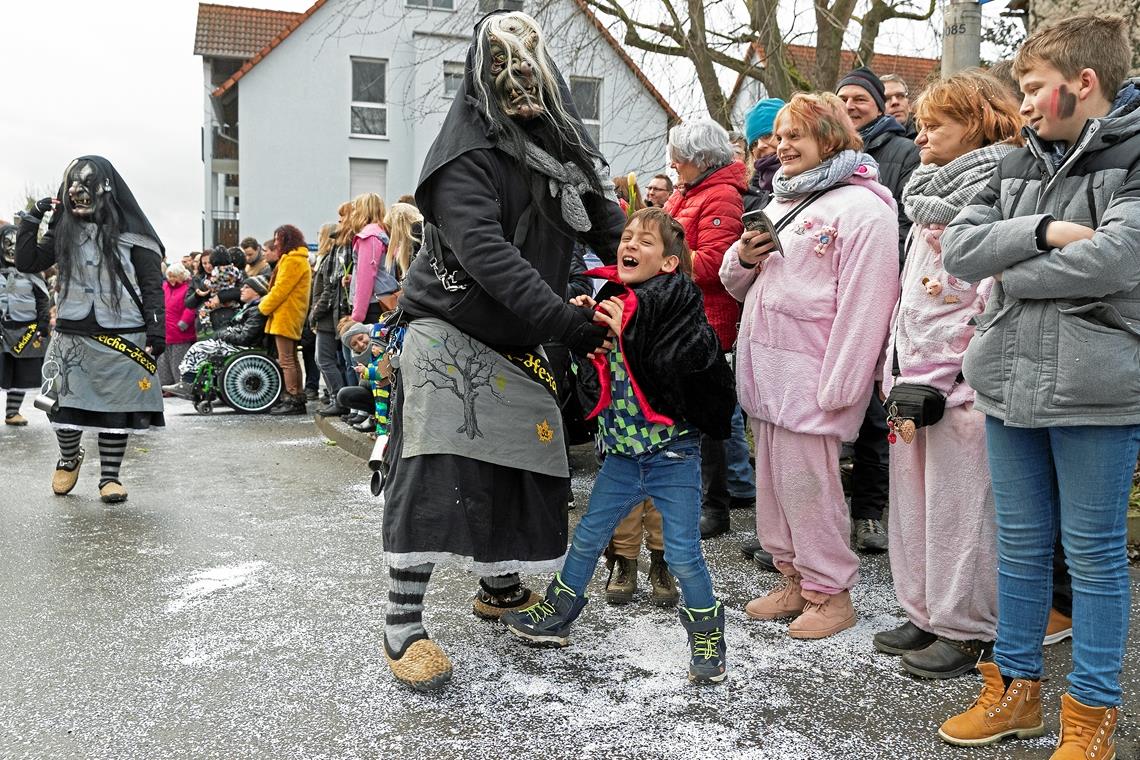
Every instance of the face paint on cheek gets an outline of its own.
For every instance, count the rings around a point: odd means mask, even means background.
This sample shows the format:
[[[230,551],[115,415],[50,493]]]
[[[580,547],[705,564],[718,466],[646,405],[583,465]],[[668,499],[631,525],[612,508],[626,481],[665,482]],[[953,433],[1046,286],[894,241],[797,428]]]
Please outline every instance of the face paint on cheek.
[[[1050,112],[1054,119],[1068,119],[1074,115],[1077,103],[1077,98],[1075,94],[1069,91],[1067,85],[1062,84],[1053,91],[1050,101]]]

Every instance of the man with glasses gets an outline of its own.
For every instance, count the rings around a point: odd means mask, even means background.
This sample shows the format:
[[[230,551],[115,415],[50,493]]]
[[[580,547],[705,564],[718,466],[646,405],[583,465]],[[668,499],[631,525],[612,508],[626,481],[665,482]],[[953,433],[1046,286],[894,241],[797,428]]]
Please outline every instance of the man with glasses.
[[[905,137],[914,140],[917,136],[917,131],[913,117],[908,85],[899,74],[885,74],[881,78],[884,87],[885,99],[885,110],[887,114],[895,118],[899,124],[903,126],[906,131]]]
[[[663,174],[657,174],[650,181],[646,187],[645,198],[647,205],[657,207],[664,207],[665,203],[671,195],[673,191],[673,184],[670,178]]]

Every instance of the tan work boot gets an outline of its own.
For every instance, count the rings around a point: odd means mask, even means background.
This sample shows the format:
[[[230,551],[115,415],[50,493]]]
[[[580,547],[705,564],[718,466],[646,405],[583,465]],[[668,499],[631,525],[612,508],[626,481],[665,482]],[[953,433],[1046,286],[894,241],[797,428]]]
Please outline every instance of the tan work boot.
[[[61,459],[57,461],[57,466],[52,479],[52,490],[57,495],[67,495],[75,486],[79,476],[79,471],[85,455],[84,449],[81,447],[76,458],[68,460]]]
[[[854,626],[856,622],[856,616],[850,597],[850,592],[846,590],[834,595],[817,592],[808,592],[804,594],[806,602],[802,614],[791,623],[788,630],[788,636],[799,639],[822,639]]]
[[[1046,730],[1042,720],[1040,696],[1041,681],[1016,679],[1006,689],[998,666],[992,662],[978,663],[978,669],[983,677],[983,687],[979,696],[968,710],[949,719],[939,729],[939,736],[946,742],[960,746],[978,746],[991,744],[1007,737],[1030,738],[1043,735]]]
[[[637,590],[637,559],[614,555],[605,594],[606,602],[613,605],[630,603]]]
[[[781,585],[765,596],[750,601],[745,608],[745,612],[748,617],[759,620],[772,620],[794,616],[802,612],[806,602],[802,595],[801,576],[797,575],[783,576]]]
[[[1114,734],[1119,716],[1119,708],[1092,707],[1086,706],[1066,693],[1062,695],[1061,726],[1058,746],[1050,760],[1115,760],[1116,754]]]
[[[6,425],[15,426],[25,426],[28,424],[27,419],[18,413],[11,416],[6,417],[4,421]]]
[[[1043,641],[1044,646],[1052,645],[1067,639],[1072,638],[1072,618],[1064,615],[1054,608],[1051,608],[1047,624],[1046,634]]]
[[[100,496],[101,501],[109,504],[114,503],[118,503],[126,501],[128,496],[126,489],[122,484],[116,481],[109,481],[99,488]]]
[[[649,581],[651,585],[651,602],[656,605],[666,607],[671,607],[678,604],[680,596],[679,590],[664,558],[664,550],[650,550],[651,562],[649,572]]]

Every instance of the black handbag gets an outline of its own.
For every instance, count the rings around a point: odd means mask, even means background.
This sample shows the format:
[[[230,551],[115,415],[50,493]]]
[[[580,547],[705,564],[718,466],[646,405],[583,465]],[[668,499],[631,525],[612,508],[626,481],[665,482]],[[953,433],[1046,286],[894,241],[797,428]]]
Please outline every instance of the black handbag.
[[[919,428],[934,425],[943,418],[947,398],[937,388],[927,385],[900,383],[894,385],[884,404],[887,411],[887,425],[891,432],[888,437],[893,444],[895,435],[901,436],[906,444],[913,440],[915,431]]]

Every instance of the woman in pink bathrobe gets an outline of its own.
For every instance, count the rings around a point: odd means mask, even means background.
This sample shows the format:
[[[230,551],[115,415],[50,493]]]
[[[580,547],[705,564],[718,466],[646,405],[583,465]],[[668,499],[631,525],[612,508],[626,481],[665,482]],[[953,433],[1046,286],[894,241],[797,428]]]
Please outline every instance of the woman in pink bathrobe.
[[[962,676],[991,655],[997,622],[997,558],[996,517],[986,452],[985,416],[973,408],[974,392],[961,377],[962,360],[974,332],[973,319],[983,311],[994,281],[969,283],[950,276],[943,267],[939,238],[944,228],[991,179],[999,162],[1020,144],[1018,106],[1001,82],[982,72],[964,72],[929,86],[916,105],[921,163],[903,191],[904,210],[914,223],[908,243],[899,304],[893,322],[883,378],[883,393],[892,394],[892,387],[926,386],[945,400],[944,416],[933,425],[897,431],[890,452],[890,506],[888,527],[891,569],[896,595],[908,619],[901,627],[875,635],[874,646],[884,653],[902,655],[902,668],[919,677],[941,679]],[[894,395],[887,396],[888,413]]]
[[[777,224],[782,256],[765,233],[747,231],[725,256],[719,275],[729,292],[744,303],[737,348],[737,383],[740,403],[752,422],[756,451],[756,513],[759,538],[783,576],[781,586],[746,606],[746,614],[755,619],[797,618],[789,625],[790,637],[818,640],[856,624],[849,591],[858,579],[858,560],[850,547],[850,519],[841,486],[838,462],[841,442],[854,440],[862,422],[898,293],[897,211],[889,190],[878,182],[876,162],[858,149],[863,146],[841,102],[831,94],[797,95],[776,115],[775,130],[780,167],[773,181],[774,196],[765,213]]]

